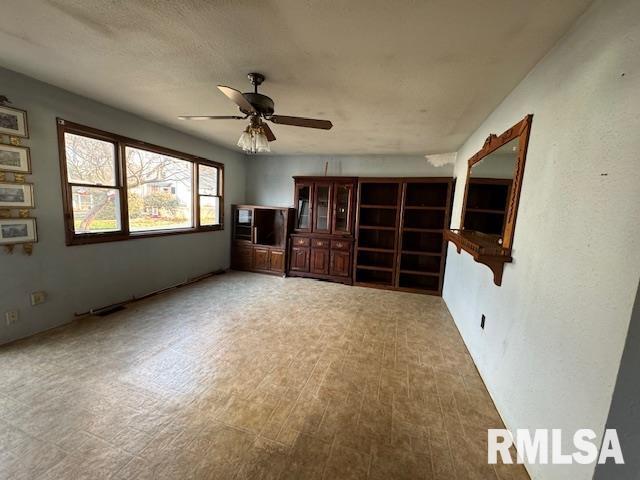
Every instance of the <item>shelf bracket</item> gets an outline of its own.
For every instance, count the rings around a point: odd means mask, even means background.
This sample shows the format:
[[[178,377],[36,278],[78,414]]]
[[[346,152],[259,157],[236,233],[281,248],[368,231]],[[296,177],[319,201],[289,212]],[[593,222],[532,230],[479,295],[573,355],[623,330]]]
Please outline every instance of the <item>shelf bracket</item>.
[[[512,257],[506,253],[499,255],[491,255],[483,253],[483,248],[479,243],[475,242],[470,238],[466,237],[458,231],[450,231],[445,232],[445,238],[454,244],[459,255],[463,249],[469,253],[476,262],[487,266],[493,272],[493,281],[496,286],[501,286],[504,268],[504,264],[512,262]]]

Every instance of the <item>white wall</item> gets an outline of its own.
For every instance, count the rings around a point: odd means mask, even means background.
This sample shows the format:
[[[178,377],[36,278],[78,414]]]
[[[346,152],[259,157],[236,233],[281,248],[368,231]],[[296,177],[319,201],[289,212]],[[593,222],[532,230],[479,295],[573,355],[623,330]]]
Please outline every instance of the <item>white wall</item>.
[[[340,156],[268,156],[258,155],[247,158],[247,202],[257,204],[279,206],[293,206],[293,181],[292,176],[313,175],[323,175],[326,161],[328,164],[327,175],[334,176],[446,176],[451,177],[453,173],[453,164],[445,165],[441,167],[434,167],[421,155],[410,156],[370,155]]]
[[[611,0],[595,2],[577,24],[485,121],[458,152],[457,183],[452,226],[459,224],[467,159],[480,148],[489,133],[499,134],[531,112],[534,116],[513,248],[514,263],[506,266],[502,286],[494,287],[489,269],[449,246],[443,296],[508,428],[563,428],[570,436],[578,428],[593,428],[601,435],[606,420],[640,274],[640,162],[640,3],[636,0]],[[564,466],[538,465],[529,467],[533,480],[591,479],[595,466]],[[486,330],[480,330],[480,314],[487,315]],[[572,438],[564,438],[567,448]]]
[[[0,69],[0,94],[7,96],[15,105],[28,111],[31,138],[22,143],[31,147],[33,174],[28,180],[34,183],[37,208],[32,214],[37,218],[39,240],[31,257],[23,255],[19,246],[11,256],[0,250],[0,344],[71,321],[76,313],[140,295],[182,282],[197,275],[228,266],[230,234],[228,223],[224,231],[192,234],[70,247],[65,246],[56,125],[57,115],[65,119],[211,159],[225,164],[225,187],[226,219],[230,218],[230,204],[244,202],[245,186],[244,156],[187,135],[7,70]],[[46,304],[30,307],[29,293],[42,289],[49,295]],[[20,321],[10,326],[5,325],[4,311],[19,309]]]

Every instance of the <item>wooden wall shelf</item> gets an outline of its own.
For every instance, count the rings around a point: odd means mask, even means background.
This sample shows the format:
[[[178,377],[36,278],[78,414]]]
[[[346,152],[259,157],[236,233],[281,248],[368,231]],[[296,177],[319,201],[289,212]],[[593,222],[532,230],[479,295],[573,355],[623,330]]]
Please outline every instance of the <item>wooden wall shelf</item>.
[[[512,262],[511,250],[500,246],[497,242],[497,236],[482,234],[484,233],[461,230],[448,230],[445,235],[446,239],[455,245],[459,254],[462,249],[472,255],[475,261],[483,264],[489,267],[493,271],[495,285],[501,286],[504,264]]]

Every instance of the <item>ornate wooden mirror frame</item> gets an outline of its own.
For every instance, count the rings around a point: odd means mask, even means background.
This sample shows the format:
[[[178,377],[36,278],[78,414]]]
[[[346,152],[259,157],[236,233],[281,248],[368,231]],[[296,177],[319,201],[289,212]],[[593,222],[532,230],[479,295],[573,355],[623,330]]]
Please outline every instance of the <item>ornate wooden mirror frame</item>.
[[[492,270],[494,277],[494,284],[501,286],[504,264],[512,261],[511,252],[521,188],[525,165],[528,142],[533,115],[531,114],[500,135],[490,134],[487,138],[482,148],[468,160],[468,166],[461,220],[461,229],[448,230],[444,236],[455,245],[459,254],[463,249],[471,254],[475,261],[486,265]],[[472,167],[493,151],[519,137],[518,154],[514,169],[514,175],[508,198],[502,241],[501,244],[496,237],[465,229],[464,224],[471,171]]]

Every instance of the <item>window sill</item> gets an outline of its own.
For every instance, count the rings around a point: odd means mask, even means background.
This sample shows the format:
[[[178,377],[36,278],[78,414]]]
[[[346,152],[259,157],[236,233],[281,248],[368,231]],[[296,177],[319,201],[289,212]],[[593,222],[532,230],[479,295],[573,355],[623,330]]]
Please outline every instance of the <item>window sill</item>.
[[[168,236],[180,235],[196,233],[203,233],[224,230],[224,224],[211,226],[203,226],[196,228],[151,231],[126,233],[118,232],[106,233],[84,234],[77,235],[72,233],[68,233],[66,241],[66,246],[71,246],[120,241]]]

